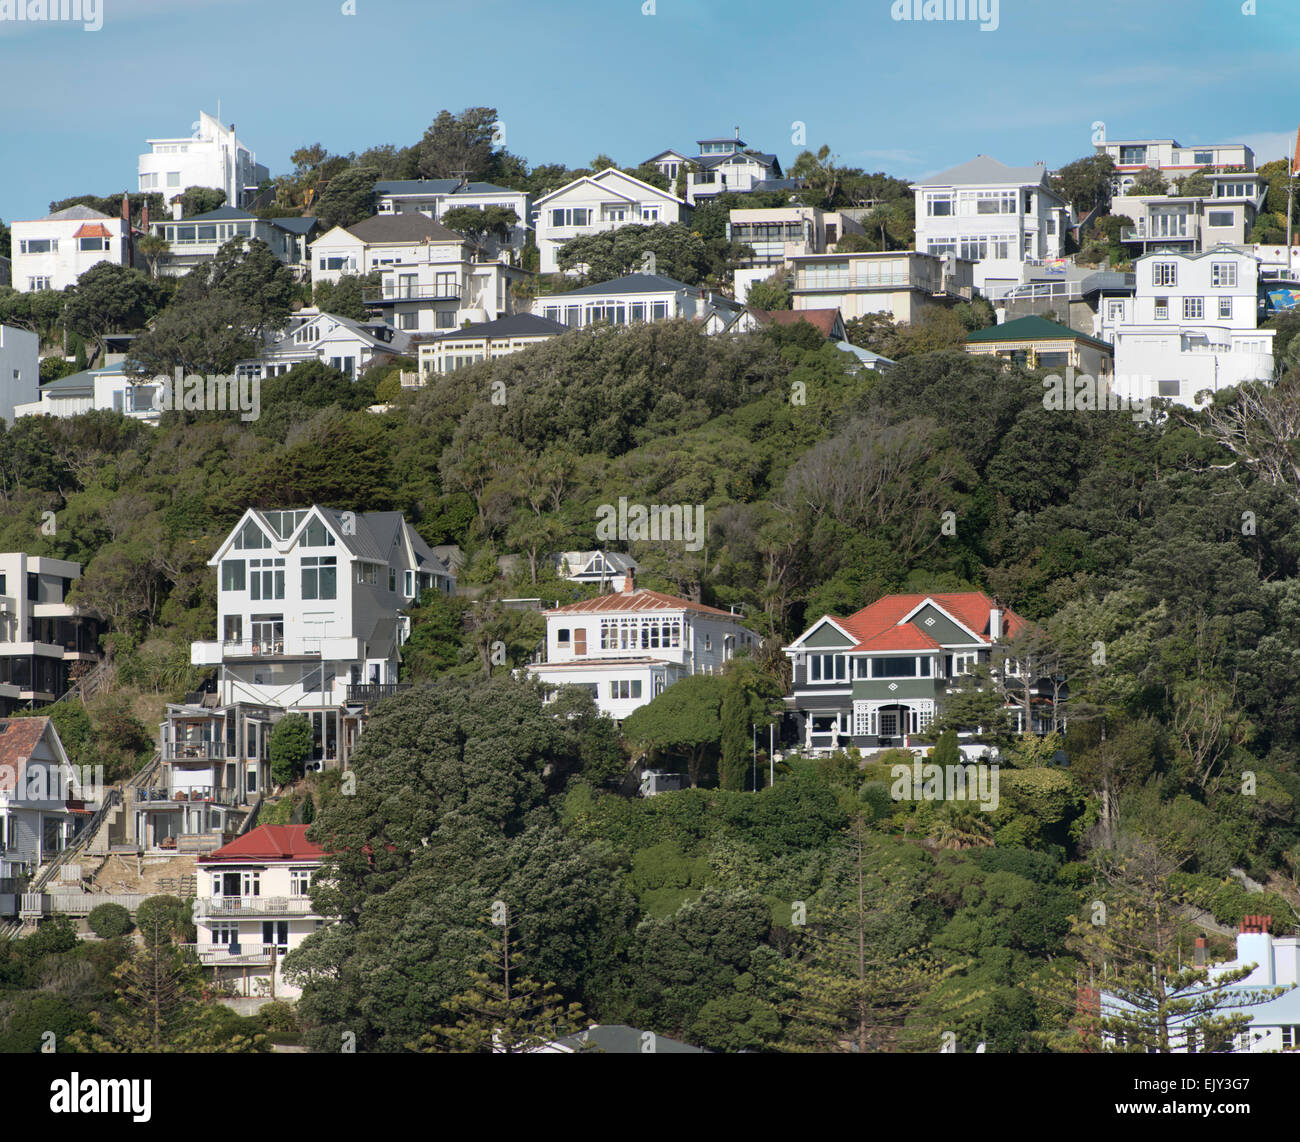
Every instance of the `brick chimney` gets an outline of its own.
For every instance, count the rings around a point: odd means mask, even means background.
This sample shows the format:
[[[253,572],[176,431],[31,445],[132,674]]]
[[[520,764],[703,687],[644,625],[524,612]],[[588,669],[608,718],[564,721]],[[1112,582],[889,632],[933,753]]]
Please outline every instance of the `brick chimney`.
[[[1206,937],[1198,936],[1195,940],[1194,962],[1196,966],[1204,966],[1208,961],[1208,942]]]
[[[131,218],[129,196],[125,191],[122,198],[121,213],[121,217],[129,232]]]
[[[631,594],[636,591],[635,576],[635,572],[629,568],[624,574],[623,588],[622,593],[627,594]]]

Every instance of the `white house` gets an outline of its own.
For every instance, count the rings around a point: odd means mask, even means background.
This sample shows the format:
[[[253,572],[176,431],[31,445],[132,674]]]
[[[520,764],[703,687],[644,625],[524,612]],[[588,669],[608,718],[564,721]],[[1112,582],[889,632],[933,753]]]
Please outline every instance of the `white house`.
[[[159,192],[168,200],[193,186],[224,190],[228,206],[241,207],[254,197],[260,184],[269,179],[269,171],[264,165],[257,163],[253,152],[236,138],[234,124],[227,127],[206,112],[201,112],[189,136],[148,139],[149,150],[138,158],[138,188],[141,193]]]
[[[324,312],[314,307],[307,307],[292,314],[285,328],[267,336],[264,349],[258,357],[239,362],[235,370],[237,376],[268,378],[285,374],[297,364],[315,360],[338,370],[354,380],[372,366],[386,364],[410,351],[409,337],[394,330],[383,322],[361,322]]]
[[[692,286],[661,275],[633,274],[561,293],[538,296],[533,303],[533,313],[573,329],[601,322],[624,324],[679,319],[705,320],[716,314],[724,315],[720,327],[724,326],[744,308],[730,299],[700,286]]]
[[[631,224],[651,225],[685,221],[689,210],[688,202],[669,192],[659,189],[613,167],[579,178],[537,200],[536,240],[540,254],[540,272],[558,273],[558,251],[564,243],[576,237],[604,232]]]
[[[60,291],[74,284],[85,271],[103,261],[125,266],[130,263],[130,239],[128,225],[122,218],[113,218],[85,205],[75,205],[35,220],[15,221],[11,226],[13,288],[21,292],[48,290]]]
[[[1050,188],[1045,166],[1011,167],[984,155],[911,186],[916,198],[915,249],[933,255],[952,254],[975,263],[974,285],[989,298],[999,297],[1020,283],[1024,263],[1060,258],[1069,217],[1068,204]]]
[[[311,243],[312,283],[336,282],[344,275],[364,275],[400,264],[416,263],[429,257],[431,247],[438,252],[438,260],[457,260],[468,245],[465,238],[418,212],[373,216],[349,227],[334,227]]]
[[[466,324],[492,323],[515,313],[514,287],[530,278],[532,274],[509,264],[505,255],[496,260],[477,260],[470,244],[430,243],[420,249],[414,258],[383,267],[378,289],[363,290],[363,301],[372,311],[383,314],[387,322],[401,332],[422,338],[462,328]]]
[[[439,222],[448,210],[463,207],[482,209],[493,206],[514,210],[519,220],[513,228],[506,245],[519,250],[527,240],[531,213],[531,197],[527,192],[514,190],[483,182],[471,182],[459,179],[418,179],[414,180],[390,180],[377,182],[375,187],[377,211],[379,215],[420,213]]]
[[[139,420],[154,426],[160,422],[160,411],[153,406],[157,387],[151,380],[127,372],[126,361],[133,335],[107,335],[104,365],[50,381],[40,386],[35,400],[16,406],[15,416],[40,415],[68,417],[94,410],[118,412],[130,419]]]
[[[1115,390],[1128,399],[1164,397],[1191,408],[1205,401],[1205,394],[1248,381],[1272,381],[1274,374],[1273,341],[1275,330],[1258,328],[1258,264],[1252,254],[1234,247],[1223,246],[1201,253],[1152,253],[1136,260],[1136,297],[1108,299],[1103,310],[1103,335],[1115,345]]]
[[[699,154],[690,160],[687,172],[686,198],[692,207],[723,193],[748,193],[763,183],[783,178],[777,155],[750,150],[740,137],[738,127],[734,136],[698,140]]]
[[[0,713],[7,714],[20,707],[51,703],[66,693],[70,684],[70,669],[74,663],[91,663],[99,661],[98,639],[102,629],[100,622],[67,603],[67,595],[81,572],[80,563],[18,552],[0,553]]]
[[[0,324],[0,414],[11,424],[16,416],[16,407],[38,399],[40,386],[39,365],[39,336],[29,331]]]
[[[1112,188],[1114,194],[1120,195],[1132,184],[1137,174],[1144,168],[1154,168],[1167,178],[1175,178],[1197,171],[1208,173],[1225,170],[1250,172],[1255,170],[1255,157],[1251,148],[1243,144],[1204,144],[1192,147],[1184,147],[1171,137],[1166,139],[1102,140],[1094,144],[1098,153],[1109,155],[1115,166]]]
[[[616,592],[622,592],[633,583],[638,564],[629,554],[601,550],[561,552],[554,557],[557,573],[560,577],[571,581],[595,585]]]
[[[507,356],[556,337],[568,330],[563,324],[529,313],[506,316],[491,321],[474,324],[437,336],[433,340],[421,343],[418,348],[419,373],[423,377],[432,374],[443,374],[484,361]]]
[[[790,265],[793,257],[834,252],[837,242],[847,233],[864,234],[863,226],[854,219],[839,212],[826,212],[814,207],[793,205],[784,207],[732,209],[727,234],[729,240],[749,247],[753,252],[743,258],[735,272],[735,297],[744,302],[753,283],[771,276],[780,267]]]
[[[212,852],[197,857],[196,955],[203,967],[212,969],[214,982],[233,984],[238,995],[285,999],[298,998],[301,989],[283,979],[282,959],[329,920],[315,912],[309,892],[325,851],[306,838],[307,825],[260,825]]]
[[[313,730],[312,768],[345,768],[369,704],[397,692],[400,648],[410,633],[406,611],[425,591],[454,592],[456,579],[399,512],[344,512],[315,506],[306,509],[246,512],[209,561],[218,579],[217,640],[192,643],[191,664],[218,669],[216,689],[170,707],[161,731],[166,790],[158,799],[137,804],[136,836],[153,847],[179,835],[230,827],[269,782],[269,738],[273,724],[290,711],[308,716]]]
[[[618,721],[650,701],[679,679],[698,673],[718,673],[740,648],[758,648],[762,639],[742,625],[742,616],[659,592],[635,588],[631,572],[626,570],[623,590],[544,612],[547,624],[545,661],[528,665],[527,674],[549,685],[573,684],[587,687],[601,711]]]
[[[197,216],[160,221],[152,224],[151,231],[168,242],[168,252],[158,260],[158,273],[169,276],[182,276],[197,265],[211,260],[225,243],[235,238],[256,239],[265,243],[276,258],[290,269],[299,280],[311,277],[310,242],[319,225],[315,218],[289,218],[263,219],[240,209],[224,205],[214,210]]]
[[[914,322],[925,310],[972,299],[975,263],[948,253],[942,256],[911,251],[892,251],[794,256],[791,260],[794,272],[790,295],[794,311],[838,309],[845,322],[873,313],[887,313],[897,322]]]
[[[48,717],[0,718],[0,916],[16,916],[24,882],[40,865],[62,851],[97,807],[97,802],[86,797],[99,791],[82,785],[80,772],[74,772],[52,721]]]

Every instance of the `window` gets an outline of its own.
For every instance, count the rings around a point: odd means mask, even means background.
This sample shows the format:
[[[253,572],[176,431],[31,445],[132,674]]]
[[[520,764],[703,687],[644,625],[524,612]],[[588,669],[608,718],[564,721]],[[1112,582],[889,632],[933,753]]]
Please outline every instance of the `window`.
[[[451,310],[439,310],[435,312],[435,328],[448,329],[455,327],[455,312]]]
[[[1204,299],[1200,297],[1185,297],[1183,301],[1183,316],[1184,320],[1198,320],[1204,318]]]
[[[271,542],[269,538],[256,522],[250,519],[242,527],[236,537],[235,548],[239,550],[258,549],[266,549],[271,547]]]
[[[1169,315],[1168,308],[1168,297],[1158,297],[1154,299],[1154,318],[1157,320],[1167,320]]]
[[[280,600],[284,598],[285,583],[284,558],[278,559],[254,559],[249,561],[250,575],[250,596],[252,600],[271,599]]]
[[[848,673],[848,660],[846,655],[818,654],[810,655],[808,681],[813,682],[847,681]]]
[[[20,241],[20,249],[23,254],[37,254],[57,252],[57,239],[29,239]]]
[[[242,616],[234,615],[225,617],[224,624],[224,641],[230,643],[242,643]]]
[[[1209,211],[1207,214],[1207,227],[1212,228],[1232,228],[1235,224],[1235,214],[1231,211]]]
[[[36,291],[49,290],[51,287],[51,278],[48,276],[32,276],[28,278],[28,285],[29,291]]]
[[[950,216],[954,213],[953,208],[953,192],[927,192],[925,196],[926,210],[927,215],[933,217]]]
[[[244,560],[223,560],[221,565],[222,573],[222,591],[242,591],[246,589],[245,564]]]
[[[1168,287],[1175,287],[1177,283],[1177,262],[1154,262],[1152,266],[1152,283],[1155,288]]]
[[[301,571],[302,599],[335,599],[337,595],[337,581],[336,556],[327,557],[303,557]]]
[[[977,656],[973,653],[967,654],[956,654],[953,658],[953,673],[954,677],[960,675],[972,673],[977,661]]]
[[[1219,297],[1219,318],[1222,320],[1231,320],[1233,307],[1232,298],[1228,296]]]
[[[82,251],[104,251],[107,247],[107,241],[102,237],[84,237],[79,239],[79,249]]]
[[[586,628],[576,628],[573,633],[573,648],[575,655],[585,655],[587,652],[587,632]]]
[[[319,519],[313,518],[304,530],[302,541],[303,546],[312,548],[333,547],[336,543],[334,535]]]
[[[389,570],[388,588],[390,593],[396,593],[396,570],[390,567]]]
[[[262,942],[264,946],[275,946],[278,953],[282,954],[288,951],[289,942],[288,937],[288,921],[263,921],[262,926]]]
[[[653,302],[651,305],[651,321],[667,320],[668,315],[668,302]]]
[[[356,583],[360,585],[378,585],[378,567],[374,564],[370,564],[358,563],[356,567]]]
[[[571,633],[569,628],[561,628],[557,630],[556,637],[557,645],[562,646],[568,646],[571,641]]]
[[[1232,288],[1238,285],[1237,273],[1237,264],[1230,262],[1213,262],[1211,266],[1211,288]]]
[[[551,216],[552,226],[559,228],[585,226],[590,224],[592,210],[588,208],[556,208],[551,210]]]
[[[875,677],[892,678],[917,676],[917,660],[912,657],[889,657],[875,659]]]
[[[620,680],[610,682],[610,698],[619,700],[636,699],[641,697],[642,685],[641,680]]]
[[[1112,300],[1107,302],[1107,317],[1110,322],[1115,322],[1119,321],[1123,318],[1124,310],[1124,305],[1123,301],[1116,301]]]
[[[311,883],[312,870],[304,869],[290,869],[291,894],[295,896],[304,896],[308,894]]]
[[[1147,149],[1145,145],[1121,145],[1119,164],[1129,166],[1136,165],[1142,165],[1146,164]]]
[[[171,171],[166,173],[166,184],[168,188],[179,187],[180,181],[180,171]]]
[[[942,256],[946,254],[957,254],[957,244],[955,239],[928,239],[926,252],[933,256]]]
[[[411,598],[415,597],[415,576],[413,570],[406,570],[404,573],[404,589],[403,593],[406,598]]]
[[[1212,151],[1193,151],[1193,164],[1200,166],[1207,166],[1213,164],[1214,158]]]
[[[1181,380],[1161,380],[1157,382],[1157,395],[1161,397],[1178,397],[1181,392]]]
[[[657,222],[660,217],[660,210],[658,206],[643,206],[641,213],[643,221],[650,222]]]

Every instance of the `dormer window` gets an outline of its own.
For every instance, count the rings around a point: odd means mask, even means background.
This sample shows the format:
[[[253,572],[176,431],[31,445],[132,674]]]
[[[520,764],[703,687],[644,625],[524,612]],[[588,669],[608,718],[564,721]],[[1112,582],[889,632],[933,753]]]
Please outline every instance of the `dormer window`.
[[[335,537],[324,525],[319,519],[312,518],[305,529],[302,544],[307,547],[331,547],[336,545]]]

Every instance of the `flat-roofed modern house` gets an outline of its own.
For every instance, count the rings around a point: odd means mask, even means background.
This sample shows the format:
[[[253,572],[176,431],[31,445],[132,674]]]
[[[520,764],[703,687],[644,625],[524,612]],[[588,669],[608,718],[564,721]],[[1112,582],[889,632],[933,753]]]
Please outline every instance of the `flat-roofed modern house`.
[[[1103,140],[1095,144],[1097,153],[1109,155],[1116,167],[1112,182],[1113,194],[1122,195],[1142,169],[1155,168],[1168,178],[1200,171],[1207,174],[1220,171],[1251,172],[1255,170],[1254,150],[1243,144],[1207,144],[1185,147],[1172,138],[1156,139]]]
[[[635,588],[633,572],[625,569],[623,590],[543,612],[547,623],[545,661],[528,665],[527,673],[548,685],[574,684],[588,688],[600,711],[619,721],[682,678],[699,673],[718,674],[739,650],[761,646],[761,638],[743,625],[743,616],[655,591]]]
[[[567,327],[555,321],[529,313],[506,316],[493,321],[471,324],[420,343],[418,349],[419,371],[422,376],[447,373],[487,360],[497,359],[545,342],[568,331]]]
[[[99,641],[104,626],[98,618],[66,601],[73,585],[82,572],[80,563],[19,552],[0,553],[0,714],[8,714],[19,708],[49,704],[66,694],[72,682],[71,674],[101,660]]]
[[[138,188],[141,193],[157,192],[169,199],[193,186],[224,190],[227,204],[234,207],[243,207],[256,195],[259,185],[270,177],[265,165],[257,163],[253,152],[236,138],[234,125],[226,126],[213,116],[202,111],[189,136],[147,139],[148,151],[138,158]]]
[[[915,323],[927,309],[950,306],[973,297],[974,263],[951,255],[940,256],[912,251],[898,251],[794,256],[791,260],[794,272],[790,293],[794,311],[838,309],[846,322],[874,313],[885,313],[898,322]]]
[[[1109,377],[1114,368],[1114,350],[1111,344],[1037,316],[1027,316],[973,332],[967,337],[966,352],[980,356],[991,356],[1032,369],[1073,369],[1078,373],[1098,378]]]
[[[888,595],[846,617],[823,615],[784,650],[793,665],[792,693],[785,702],[795,717],[803,747],[811,751],[830,751],[851,746],[861,748],[912,747],[914,735],[924,734],[941,709],[948,690],[978,666],[988,666],[996,678],[1002,667],[993,657],[996,644],[1026,632],[1027,622],[982,592]],[[1008,715],[1018,732],[1049,732],[1057,723],[1047,690],[1034,694],[1027,720],[1023,704],[1008,703]],[[1019,671],[1013,661],[1006,672]]]
[[[48,290],[60,291],[75,284],[83,273],[101,262],[130,265],[130,235],[127,222],[121,218],[113,218],[85,205],[75,205],[38,219],[13,221],[11,231],[13,288],[21,292]]]
[[[450,179],[389,180],[377,182],[375,186],[377,213],[381,215],[415,213],[440,221],[448,210],[463,207],[482,209],[494,206],[514,210],[518,218],[506,243],[512,249],[520,249],[525,244],[530,227],[531,197],[527,192],[512,190],[489,183]]]
[[[1069,206],[1049,185],[1047,171],[1043,164],[1013,168],[982,154],[966,163],[912,185],[916,200],[915,249],[933,255],[952,254],[975,263],[974,286],[988,298],[997,298],[1021,283],[1024,264],[1059,258],[1064,249],[1064,234],[1069,222]]]
[[[138,803],[136,836],[151,847],[182,834],[226,831],[237,825],[270,781],[269,742],[273,725],[287,713],[302,713],[311,723],[313,741],[310,768],[345,769],[370,705],[397,692],[402,645],[410,635],[407,611],[425,592],[455,593],[455,577],[399,512],[343,512],[318,506],[280,511],[247,511],[208,561],[218,579],[217,639],[192,643],[191,664],[216,669],[215,689],[170,706],[161,733],[165,789],[159,797]]]
[[[47,717],[0,718],[0,916],[11,917],[18,915],[20,898],[28,879],[42,864],[64,850],[99,804],[83,795],[99,791],[86,789],[73,769],[51,719]]]
[[[610,231],[630,224],[653,225],[686,221],[690,208],[687,201],[612,167],[592,175],[579,178],[537,200],[536,239],[540,255],[540,273],[559,272],[558,253],[564,243],[576,237]]]
[[[1170,187],[1168,193],[1160,195],[1128,194],[1111,198],[1112,216],[1129,218],[1134,224],[1121,230],[1120,240],[1140,254],[1159,250],[1201,251],[1222,244],[1245,244],[1266,201],[1268,186],[1262,176],[1252,173],[1209,174],[1209,190],[1203,193],[1183,193],[1187,188]]]
[[[301,990],[282,976],[283,957],[329,921],[314,910],[309,893],[325,851],[306,837],[308,825],[260,825],[197,859],[196,955],[203,968],[210,969],[215,983],[232,985],[237,995],[290,999],[299,997]]]
[[[753,253],[743,256],[735,272],[735,295],[738,300],[744,301],[752,284],[769,276],[798,256],[833,252],[839,240],[846,234],[864,234],[862,225],[847,214],[823,211],[815,207],[790,205],[782,207],[731,209],[728,227],[728,239],[749,248]]]
[[[298,281],[311,277],[310,245],[320,226],[315,218],[287,218],[265,219],[231,206],[222,206],[214,210],[188,218],[179,217],[150,224],[152,233],[168,241],[168,250],[157,262],[157,273],[168,276],[182,276],[198,265],[212,260],[223,245],[236,238],[263,241],[276,258],[290,269]]]
[[[680,319],[704,320],[720,312],[727,323],[744,309],[731,299],[700,286],[693,286],[661,275],[637,273],[556,294],[543,294],[533,301],[533,314],[571,328],[578,328],[602,322],[617,325]]]

